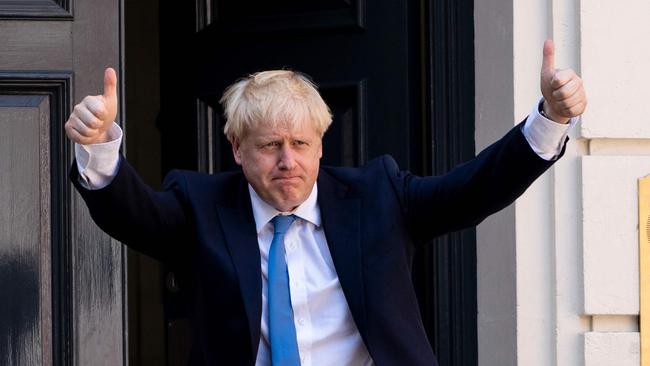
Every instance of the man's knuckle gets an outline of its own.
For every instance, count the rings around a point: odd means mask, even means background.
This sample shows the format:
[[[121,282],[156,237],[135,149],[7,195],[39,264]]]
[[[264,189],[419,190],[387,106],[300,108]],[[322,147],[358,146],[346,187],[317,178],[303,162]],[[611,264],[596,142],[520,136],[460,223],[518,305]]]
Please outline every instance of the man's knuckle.
[[[94,109],[93,114],[97,119],[103,119],[106,113],[106,111],[104,107],[100,105],[96,105]]]
[[[86,96],[83,101],[83,105],[86,106],[91,106],[96,103],[96,99],[92,96]]]

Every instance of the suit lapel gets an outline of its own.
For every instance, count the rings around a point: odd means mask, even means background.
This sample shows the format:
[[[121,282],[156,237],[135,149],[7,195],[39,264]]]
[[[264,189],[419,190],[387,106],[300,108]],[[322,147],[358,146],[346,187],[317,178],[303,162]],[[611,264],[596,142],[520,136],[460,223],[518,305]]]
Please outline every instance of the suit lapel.
[[[230,252],[238,278],[243,301],[248,320],[249,333],[251,337],[251,348],[254,354],[259,344],[260,334],[260,325],[262,301],[261,262],[256,229],[246,182],[243,178],[237,194],[228,204],[217,204],[217,212],[225,235],[227,246]]]
[[[348,188],[330,176],[325,171],[321,170],[318,180],[318,201],[321,213],[323,227],[327,241],[341,285],[358,329],[362,337],[366,341],[366,317],[361,255],[360,220],[360,198],[350,196]]]

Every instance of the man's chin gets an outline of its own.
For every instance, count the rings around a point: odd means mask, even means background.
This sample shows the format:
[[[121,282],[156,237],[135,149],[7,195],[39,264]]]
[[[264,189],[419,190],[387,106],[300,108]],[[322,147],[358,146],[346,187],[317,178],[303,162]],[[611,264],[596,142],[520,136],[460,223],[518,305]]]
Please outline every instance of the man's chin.
[[[277,209],[282,212],[288,212],[293,210],[306,200],[303,198],[299,198],[295,196],[287,197],[286,196],[276,200],[275,201],[273,206]]]

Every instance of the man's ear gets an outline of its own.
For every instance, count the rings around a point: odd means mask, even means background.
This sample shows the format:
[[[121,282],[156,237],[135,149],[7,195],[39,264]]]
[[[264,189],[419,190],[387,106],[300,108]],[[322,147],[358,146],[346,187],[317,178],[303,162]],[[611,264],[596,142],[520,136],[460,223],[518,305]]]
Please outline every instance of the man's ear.
[[[241,165],[241,145],[239,140],[236,136],[231,139],[231,145],[234,159],[238,165]]]

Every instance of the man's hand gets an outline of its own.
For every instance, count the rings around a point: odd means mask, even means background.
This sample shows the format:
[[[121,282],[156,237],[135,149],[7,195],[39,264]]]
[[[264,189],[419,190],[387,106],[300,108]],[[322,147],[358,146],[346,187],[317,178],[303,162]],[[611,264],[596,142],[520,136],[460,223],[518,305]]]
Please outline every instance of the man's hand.
[[[541,91],[544,98],[543,110],[547,117],[556,122],[567,124],[570,118],[580,116],[584,112],[587,105],[587,100],[583,85],[582,79],[571,69],[561,70],[555,68],[555,53],[554,44],[551,39],[547,39],[544,44],[543,53],[543,62],[541,72]]]
[[[117,78],[115,70],[111,68],[106,68],[104,76],[104,91],[103,95],[87,96],[80,103],[75,106],[73,111],[65,125],[66,134],[71,141],[84,145],[107,142],[110,140],[107,132],[115,119],[117,112],[117,95],[116,90]]]

